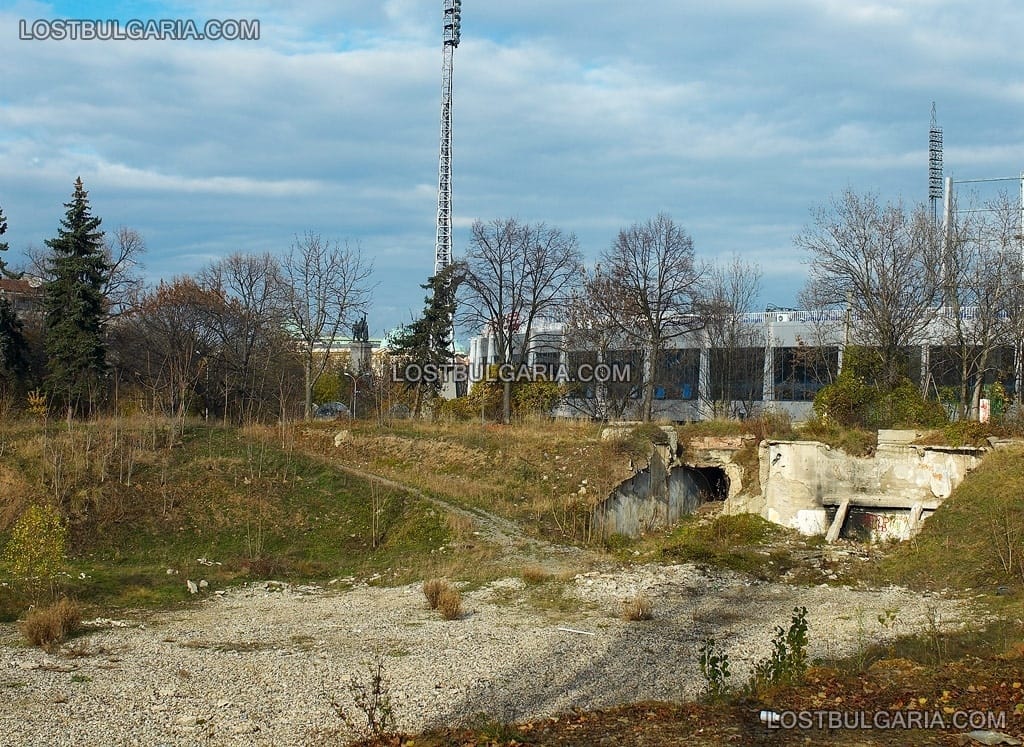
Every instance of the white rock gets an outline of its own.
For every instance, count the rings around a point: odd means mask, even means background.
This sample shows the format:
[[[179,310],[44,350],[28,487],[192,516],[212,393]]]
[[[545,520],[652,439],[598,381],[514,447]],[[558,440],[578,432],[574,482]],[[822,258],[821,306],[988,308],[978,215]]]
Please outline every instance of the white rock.
[[[186,583],[188,590],[191,594],[196,594],[198,591],[198,586],[191,580],[187,580]]]

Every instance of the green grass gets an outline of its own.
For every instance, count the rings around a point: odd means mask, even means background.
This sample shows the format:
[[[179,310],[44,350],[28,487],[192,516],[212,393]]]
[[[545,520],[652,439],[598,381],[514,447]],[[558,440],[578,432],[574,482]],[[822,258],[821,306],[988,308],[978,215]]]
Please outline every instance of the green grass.
[[[759,578],[776,578],[795,564],[786,549],[764,550],[765,546],[786,534],[786,530],[753,514],[721,515],[711,522],[690,516],[662,541],[660,554],[663,559],[673,562],[691,562],[743,572]]]
[[[924,665],[938,665],[970,658],[998,657],[1019,658],[1023,649],[1024,628],[1018,619],[995,619],[975,628],[963,630],[945,630],[928,625],[922,632],[901,636],[883,643],[874,642],[866,630],[861,648],[852,655],[841,659],[823,659],[819,663],[844,671],[855,673],[869,670],[874,663],[888,659],[905,659]]]
[[[921,438],[917,439],[916,443],[957,447],[970,446],[988,446],[988,437],[1003,438],[1020,435],[1020,423],[1012,423],[1004,425],[992,423],[984,423],[968,420],[960,420],[948,424],[939,429],[927,431]]]
[[[998,451],[989,455],[974,472],[970,473],[954,492],[924,524],[919,536],[900,545],[880,563],[877,574],[879,580],[930,589],[976,589],[994,591],[1003,586],[1020,588],[1024,580],[1024,450],[1015,449]]]
[[[381,574],[383,582],[403,582],[422,577],[425,567],[438,561],[434,552],[452,540],[445,515],[427,503],[397,491],[379,490],[319,459],[230,428],[191,426],[172,447],[143,450],[138,456],[129,486],[112,468],[124,456],[102,457],[113,436],[89,425],[64,446],[80,455],[75,474],[70,472],[63,502],[71,528],[65,592],[85,603],[105,607],[164,607],[191,599],[184,581],[207,579],[213,589],[246,579],[318,580],[341,576]],[[56,481],[40,447],[41,429],[21,426],[4,434],[5,444],[38,487],[33,495],[7,496],[10,504],[47,500]],[[0,590],[0,616],[10,619],[24,606],[10,590]],[[377,536],[372,537],[373,496],[379,497]],[[95,460],[107,458],[105,478],[99,480]],[[10,525],[0,528],[0,548],[5,545]],[[8,569],[0,564],[0,580],[9,578]],[[85,457],[85,443],[96,451]],[[200,557],[216,564],[199,564]]]

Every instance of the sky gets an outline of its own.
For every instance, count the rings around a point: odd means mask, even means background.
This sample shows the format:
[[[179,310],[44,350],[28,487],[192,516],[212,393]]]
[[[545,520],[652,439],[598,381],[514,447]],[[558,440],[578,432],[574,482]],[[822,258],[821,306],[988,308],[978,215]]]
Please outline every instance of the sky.
[[[806,258],[793,242],[818,208],[848,189],[911,205],[927,201],[928,137],[932,101],[944,134],[945,174],[956,179],[1019,177],[1024,169],[1024,70],[1020,58],[1024,5],[1012,0],[776,0],[647,0],[641,4],[607,0],[463,0],[461,44],[455,52],[453,125],[454,255],[465,252],[472,222],[510,216],[575,233],[589,264],[612,243],[618,231],[664,211],[688,230],[699,258],[723,262],[735,253],[763,269],[760,305],[794,306],[806,276]],[[8,220],[12,258],[54,236],[76,177],[81,176],[104,228],[133,227],[146,240],[145,277],[151,282],[197,271],[233,251],[285,253],[297,236],[309,231],[358,247],[374,266],[375,295],[367,323],[377,336],[419,313],[434,257],[441,80],[441,0],[310,0],[291,10],[272,2],[0,2],[0,204]],[[79,19],[259,19],[259,41],[65,41],[19,39],[20,20]],[[1008,181],[963,188],[1020,190],[1019,183]]]

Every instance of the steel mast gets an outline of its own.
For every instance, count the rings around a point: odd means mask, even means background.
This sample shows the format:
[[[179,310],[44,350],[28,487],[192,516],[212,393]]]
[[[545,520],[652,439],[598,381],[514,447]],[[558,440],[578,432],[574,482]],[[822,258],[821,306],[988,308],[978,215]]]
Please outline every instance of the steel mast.
[[[438,195],[434,274],[437,274],[451,263],[452,257],[452,178],[451,167],[452,145],[452,81],[454,49],[458,46],[460,39],[461,9],[461,0],[443,0],[443,54]]]
[[[928,192],[931,205],[933,223],[937,223],[938,217],[938,206],[944,198],[943,161],[943,130],[938,126],[935,102],[932,102],[931,113],[931,120],[929,132],[929,187]]]

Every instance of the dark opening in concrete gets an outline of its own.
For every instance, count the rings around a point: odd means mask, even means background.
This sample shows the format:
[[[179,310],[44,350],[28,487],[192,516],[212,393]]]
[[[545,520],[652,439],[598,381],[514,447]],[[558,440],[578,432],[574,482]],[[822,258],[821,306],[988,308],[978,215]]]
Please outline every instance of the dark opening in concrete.
[[[711,501],[724,501],[728,497],[729,489],[729,480],[724,470],[720,467],[686,467],[686,472],[690,474],[700,491],[702,502]]]

